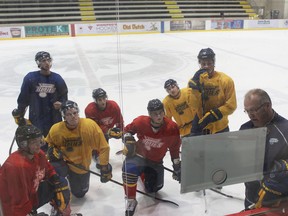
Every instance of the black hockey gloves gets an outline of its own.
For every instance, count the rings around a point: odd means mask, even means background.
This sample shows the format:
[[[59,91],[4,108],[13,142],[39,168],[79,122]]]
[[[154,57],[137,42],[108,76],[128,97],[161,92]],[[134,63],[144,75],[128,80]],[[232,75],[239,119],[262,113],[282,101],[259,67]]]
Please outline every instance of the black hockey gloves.
[[[212,109],[204,115],[205,116],[201,118],[198,123],[201,129],[203,130],[208,124],[222,119],[223,116],[220,110],[218,109]]]
[[[201,92],[202,90],[201,91],[200,80],[200,75],[204,73],[205,71],[206,73],[206,69],[199,69],[194,75],[192,78],[192,79],[189,80],[188,85],[190,88],[198,90]]]
[[[29,124],[30,124],[32,123],[28,120],[24,118],[24,113],[22,112],[18,109],[14,109],[12,112],[12,116],[14,117],[15,123],[19,126],[23,126]]]
[[[113,138],[118,139],[122,138],[122,133],[123,133],[120,128],[114,127],[115,128],[110,128],[107,133],[108,138]]]
[[[174,171],[172,175],[172,177],[173,179],[179,181],[177,182],[181,183],[181,162],[179,158],[175,159],[172,159],[173,167]]]
[[[69,203],[71,199],[71,194],[69,189],[68,182],[64,177],[60,177],[57,175],[53,175],[50,179],[51,182],[54,186],[55,191],[55,195],[54,200],[60,211],[62,211],[66,208]]]
[[[50,146],[47,151],[47,156],[49,161],[52,162],[56,162],[62,160],[63,160],[63,156],[62,152],[57,149],[57,148]]]
[[[192,126],[190,134],[190,136],[197,136],[202,135],[202,129],[198,123],[199,122],[199,118],[197,114],[195,114],[195,116],[193,120],[192,121]]]
[[[281,160],[277,161],[274,161],[274,165],[270,173],[264,177],[261,187],[258,194],[258,200],[255,205],[255,208],[260,208],[263,206],[276,206],[280,203],[282,196],[288,193],[288,164],[287,160]]]
[[[131,157],[135,155],[136,145],[136,141],[133,135],[129,133],[125,133],[127,134],[124,134],[123,139],[123,143],[124,141],[125,146],[123,150],[123,154],[127,156],[127,157]]]
[[[111,164],[108,163],[107,165],[100,165],[100,171],[101,175],[100,180],[102,183],[105,183],[109,181],[112,177],[112,168]]]

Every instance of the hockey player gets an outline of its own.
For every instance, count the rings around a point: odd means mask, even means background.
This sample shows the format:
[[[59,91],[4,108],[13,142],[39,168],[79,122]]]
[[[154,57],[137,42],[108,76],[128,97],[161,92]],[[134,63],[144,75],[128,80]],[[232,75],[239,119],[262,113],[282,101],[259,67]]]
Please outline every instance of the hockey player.
[[[10,155],[0,169],[0,198],[4,216],[37,216],[37,209],[49,202],[53,203],[55,214],[60,215],[69,216],[71,212],[69,203],[70,201],[70,191],[68,187],[68,183],[66,179],[58,176],[52,166],[47,160],[44,152],[40,150],[40,145],[42,141],[42,134],[39,129],[32,125],[25,125],[17,128],[15,135],[17,144],[19,149]],[[42,216],[47,214],[38,214]]]
[[[115,138],[117,139],[122,138],[123,123],[123,119],[120,108],[116,102],[112,100],[108,100],[107,94],[106,91],[101,88],[98,88],[93,90],[92,95],[94,102],[89,103],[85,109],[85,112],[86,118],[89,118],[93,120],[99,125],[103,132],[107,141],[111,138]]]
[[[260,208],[263,206],[277,206],[284,199],[287,203],[288,193],[288,121],[273,110],[270,96],[263,89],[252,89],[245,94],[244,101],[244,109],[251,120],[241,126],[240,130],[261,127],[266,127],[268,130],[266,141],[263,172],[264,178],[260,181],[249,182],[245,183],[246,190],[245,195],[245,209],[256,208]]]
[[[164,89],[167,91],[168,95],[164,98],[163,103],[165,109],[165,113],[168,118],[171,119],[173,118],[177,124],[180,131],[180,135],[183,137],[191,134],[192,121],[196,114],[201,111],[197,106],[199,99],[195,98],[199,95],[192,93],[193,89],[189,88],[184,88],[180,89],[176,81],[172,79],[168,79],[164,85]]]
[[[124,133],[123,139],[125,146],[124,153],[126,154],[126,158],[123,164],[122,171],[123,185],[127,201],[125,215],[130,216],[134,214],[137,204],[136,193],[138,177],[140,176],[144,184],[146,192],[150,193],[154,193],[160,190],[164,184],[164,172],[163,159],[167,151],[170,150],[170,154],[174,170],[173,177],[176,180],[181,181],[181,163],[179,155],[181,141],[179,131],[176,123],[165,117],[164,108],[162,102],[158,99],[154,99],[149,101],[147,109],[148,109],[149,116],[139,116],[124,128],[125,135]],[[136,141],[133,135],[137,134],[138,141]]]
[[[108,182],[112,177],[112,168],[109,162],[109,154],[110,148],[101,129],[93,120],[86,118],[79,118],[79,108],[76,102],[68,100],[62,104],[61,111],[64,121],[54,124],[51,128],[45,140],[49,145],[47,154],[50,161],[60,175],[64,177],[68,175],[71,191],[74,196],[78,198],[82,198],[89,191],[90,172],[88,172],[91,162],[92,156],[91,151],[95,150],[99,152],[99,156],[101,176],[101,182],[104,183]]]
[[[99,125],[103,132],[108,143],[110,138],[118,139],[122,138],[123,123],[123,119],[120,108],[116,102],[112,100],[108,100],[106,91],[101,88],[93,89],[92,95],[94,102],[89,103],[85,109],[86,118],[89,118],[95,121]],[[94,161],[97,162],[98,158],[99,152],[93,151],[92,155]],[[100,166],[96,163],[97,169]]]
[[[62,77],[58,74],[50,70],[52,65],[52,58],[48,52],[43,51],[36,53],[35,60],[39,69],[40,70],[30,72],[24,77],[19,96],[17,100],[18,108],[14,110],[13,115],[20,116],[24,116],[26,108],[29,106],[29,119],[33,125],[39,128],[42,132],[44,136],[46,136],[51,126],[55,123],[62,121],[60,109],[62,103],[67,100],[68,89],[65,82]],[[42,150],[47,150],[47,146],[43,146]]]
[[[198,90],[198,98],[200,98],[198,104],[202,109],[202,115],[196,115],[192,123],[192,135],[208,134],[212,134],[229,131],[228,120],[228,115],[230,115],[234,112],[237,107],[236,94],[233,80],[227,75],[222,72],[215,71],[215,55],[214,51],[210,48],[204,48],[206,49],[201,49],[198,55],[198,61],[200,65],[200,70],[195,73],[193,77],[189,80],[188,85],[190,88]]]

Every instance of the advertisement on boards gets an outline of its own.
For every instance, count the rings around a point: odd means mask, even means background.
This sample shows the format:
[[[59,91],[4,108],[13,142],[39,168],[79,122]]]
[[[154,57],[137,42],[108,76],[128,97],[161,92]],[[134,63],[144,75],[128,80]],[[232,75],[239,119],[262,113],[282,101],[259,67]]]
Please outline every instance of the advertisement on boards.
[[[244,21],[242,20],[211,20],[211,29],[219,30],[224,29],[243,29],[244,23]]]
[[[288,20],[286,19],[281,19],[283,20],[279,20],[279,28],[288,28]]]
[[[24,38],[25,36],[24,31],[24,27],[0,27],[0,38]]]
[[[203,20],[172,20],[174,21],[170,21],[170,31],[177,31],[194,30],[205,30],[205,21]]]
[[[88,35],[105,34],[126,33],[151,32],[149,33],[155,32],[160,33],[160,21],[158,22],[134,22],[114,23],[100,23],[80,24],[75,24],[75,31],[76,35],[80,36],[81,35]]]
[[[69,36],[69,25],[46,25],[42,26],[25,26],[25,33],[26,37],[34,37],[51,36],[65,36],[65,35]]]
[[[247,29],[268,28],[278,28],[279,24],[279,21],[275,19],[271,19],[273,20],[247,20],[245,23],[245,28]]]
[[[102,34],[113,34],[117,32],[117,23],[92,23],[90,24],[75,24],[75,29],[76,35],[85,35]]]
[[[119,32],[124,33],[142,33],[147,32],[151,33],[155,32],[156,33],[160,33],[161,29],[160,21],[154,21],[156,22],[149,21],[151,22],[132,22],[122,23],[118,23],[118,28]]]

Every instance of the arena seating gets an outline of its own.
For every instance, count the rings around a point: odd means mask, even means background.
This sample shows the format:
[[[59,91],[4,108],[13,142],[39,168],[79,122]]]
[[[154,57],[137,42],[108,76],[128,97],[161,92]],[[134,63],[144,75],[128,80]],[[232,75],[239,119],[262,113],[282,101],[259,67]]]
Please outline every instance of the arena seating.
[[[254,11],[248,1],[242,0],[166,0],[0,0],[0,25],[14,25],[16,24],[27,25],[35,23],[71,23],[103,21],[126,21],[165,20],[190,19],[216,19],[229,18],[233,19],[237,18],[244,19],[253,18],[257,17]]]

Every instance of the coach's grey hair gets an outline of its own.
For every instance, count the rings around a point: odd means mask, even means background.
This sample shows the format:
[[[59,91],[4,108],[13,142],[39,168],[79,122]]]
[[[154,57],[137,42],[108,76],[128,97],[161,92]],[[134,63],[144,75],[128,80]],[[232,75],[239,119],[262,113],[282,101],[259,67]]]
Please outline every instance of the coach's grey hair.
[[[248,99],[252,97],[250,96],[257,95],[259,97],[260,101],[261,104],[266,103],[270,103],[272,106],[272,102],[270,97],[267,92],[262,89],[257,88],[249,90],[245,95],[245,98],[243,99]]]

